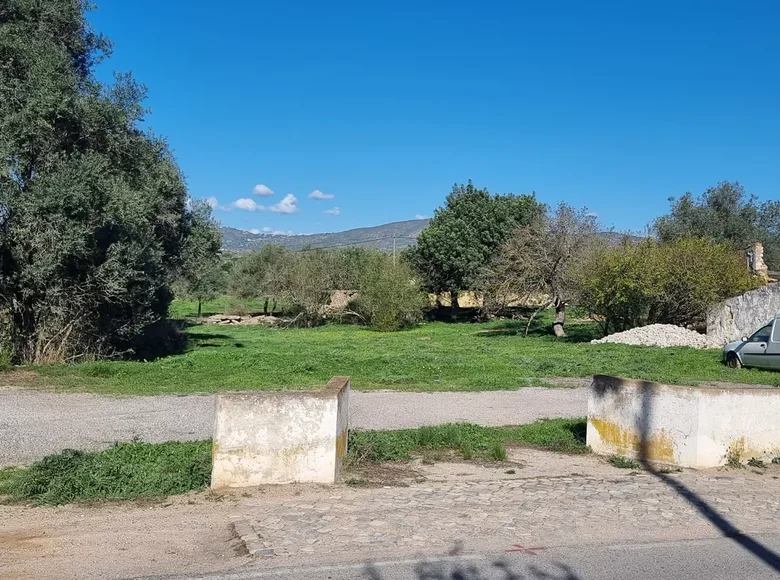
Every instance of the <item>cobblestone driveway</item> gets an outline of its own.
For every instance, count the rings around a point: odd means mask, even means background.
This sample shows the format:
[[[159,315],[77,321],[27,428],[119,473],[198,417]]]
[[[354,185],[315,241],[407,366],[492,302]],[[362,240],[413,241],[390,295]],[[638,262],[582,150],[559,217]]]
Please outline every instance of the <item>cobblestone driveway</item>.
[[[458,546],[480,550],[488,541],[494,549],[527,549],[600,539],[635,541],[721,535],[717,529],[667,483],[647,473],[609,478],[581,477],[538,478],[527,480],[422,484],[404,488],[359,489],[346,487],[305,493],[287,498],[255,498],[242,503],[243,515],[257,531],[262,542],[278,556],[299,556],[369,549],[376,554],[439,551]],[[673,477],[745,533],[776,532],[780,512],[780,480],[767,474],[763,480],[738,476],[687,473]]]

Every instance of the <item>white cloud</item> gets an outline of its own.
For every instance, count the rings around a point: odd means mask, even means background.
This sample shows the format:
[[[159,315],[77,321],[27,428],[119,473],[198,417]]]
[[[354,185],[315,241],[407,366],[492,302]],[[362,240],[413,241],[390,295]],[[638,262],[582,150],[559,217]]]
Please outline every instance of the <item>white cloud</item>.
[[[263,233],[272,235],[276,236],[283,235],[290,236],[295,235],[294,232],[290,231],[276,230],[267,226],[262,228]]]
[[[253,189],[253,194],[262,197],[270,197],[274,195],[274,191],[267,186],[263,184],[257,184]]]
[[[427,216],[420,214],[416,214],[414,218],[415,219],[417,220],[428,219],[428,216]]]
[[[280,202],[268,208],[272,212],[287,214],[299,213],[298,200],[293,194],[287,194]]]
[[[225,211],[229,211],[231,208],[220,205],[217,198],[212,195],[204,200],[206,204],[210,206],[214,210]]]
[[[340,211],[339,207],[335,207],[333,208],[328,210],[324,210],[322,213],[331,215],[336,216],[340,215]]]
[[[319,190],[314,190],[308,195],[309,199],[322,200],[331,200],[335,198],[335,195],[325,193]]]
[[[248,211],[264,211],[265,207],[256,203],[255,201],[249,198],[242,198],[235,201],[232,205],[237,208]]]
[[[258,229],[254,228],[247,231],[250,231],[248,232],[256,235],[261,233],[262,232]]]

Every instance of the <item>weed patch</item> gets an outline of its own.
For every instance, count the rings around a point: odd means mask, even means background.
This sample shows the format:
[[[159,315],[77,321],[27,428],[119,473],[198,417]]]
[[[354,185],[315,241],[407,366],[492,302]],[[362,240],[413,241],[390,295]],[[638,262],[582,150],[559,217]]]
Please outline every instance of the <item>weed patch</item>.
[[[450,424],[434,427],[423,427],[416,429],[390,430],[350,430],[348,459],[351,464],[355,465],[365,461],[373,462],[407,460],[415,453],[425,452],[426,459],[431,459],[437,450],[457,450],[464,459],[478,458],[502,461],[506,459],[506,444],[523,443],[550,450],[572,453],[587,453],[584,435],[586,423],[584,419],[546,419],[527,425],[512,427],[487,427],[470,424]]]
[[[609,458],[609,463],[617,468],[624,469],[640,469],[640,464],[636,461],[630,458],[615,455]]]
[[[30,501],[38,505],[52,505],[95,500],[122,500],[160,497],[204,489],[210,481],[211,465],[211,441],[194,442],[172,442],[160,444],[138,443],[120,443],[104,451],[92,453],[70,450],[46,457],[27,468],[0,471],[0,493],[13,502]]]
[[[747,463],[748,466],[758,468],[766,468],[766,466],[765,462],[757,458],[753,457],[753,458],[749,459]]]

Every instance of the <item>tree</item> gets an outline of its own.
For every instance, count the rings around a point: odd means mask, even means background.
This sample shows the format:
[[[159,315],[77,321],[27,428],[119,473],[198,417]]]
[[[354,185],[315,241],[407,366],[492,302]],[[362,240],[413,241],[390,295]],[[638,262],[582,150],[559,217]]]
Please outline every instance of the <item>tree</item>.
[[[477,189],[470,180],[466,185],[455,185],[441,208],[437,209],[428,226],[418,235],[417,244],[405,252],[409,261],[422,278],[424,287],[432,293],[451,292],[452,304],[456,308],[458,291],[474,289],[480,269],[497,254],[501,246],[517,227],[529,224],[540,215],[542,208],[533,195],[492,195],[485,189]]]
[[[526,335],[535,316],[544,309],[554,306],[556,314],[552,329],[556,337],[564,337],[565,309],[578,295],[578,267],[597,242],[598,226],[596,218],[585,209],[578,210],[561,202],[554,210],[548,211],[531,224],[519,227],[504,245],[497,259],[483,271],[482,279],[488,308],[499,309],[506,305],[508,301],[520,297],[527,302],[538,297],[545,297],[544,301],[529,319],[526,328]]]
[[[203,201],[193,201],[188,217],[190,221],[189,235],[183,247],[180,277],[185,295],[192,297],[198,301],[198,317],[202,315],[202,302],[213,299],[225,285],[225,274],[221,262],[220,253],[222,242],[222,237],[217,223],[211,214],[211,207]]]
[[[780,265],[780,202],[773,201],[760,204],[755,196],[747,194],[743,186],[737,182],[726,181],[708,189],[696,199],[691,193],[687,193],[678,199],[670,198],[671,213],[655,220],[653,227],[660,240],[666,242],[677,240],[687,237],[707,237],[721,243],[725,243],[738,250],[746,250],[753,242],[760,241],[764,245],[767,264],[773,267]]]
[[[113,85],[102,85],[92,75],[93,66],[110,53],[109,40],[92,30],[85,16],[90,6],[86,0],[6,0],[0,4],[0,242],[0,313],[9,320],[8,345],[15,361],[43,362],[123,352],[146,326],[165,317],[171,298],[171,282],[180,265],[181,254],[194,223],[188,214],[186,185],[165,141],[142,129],[144,88],[127,75],[118,75]]]

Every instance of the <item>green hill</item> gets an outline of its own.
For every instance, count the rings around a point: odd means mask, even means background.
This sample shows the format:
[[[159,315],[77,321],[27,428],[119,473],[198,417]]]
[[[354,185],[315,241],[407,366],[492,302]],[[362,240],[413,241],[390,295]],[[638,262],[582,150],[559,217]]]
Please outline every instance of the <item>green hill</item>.
[[[296,250],[308,247],[318,248],[339,247],[363,247],[391,251],[395,240],[396,248],[399,250],[414,244],[417,236],[429,223],[427,219],[396,222],[370,227],[353,229],[341,232],[299,235],[254,234],[250,232],[229,227],[221,228],[223,236],[223,248],[228,251],[247,252],[258,249],[265,245],[275,244]]]

